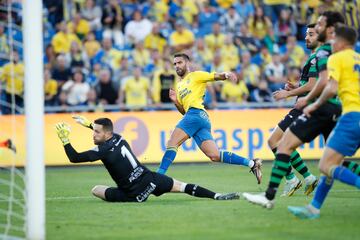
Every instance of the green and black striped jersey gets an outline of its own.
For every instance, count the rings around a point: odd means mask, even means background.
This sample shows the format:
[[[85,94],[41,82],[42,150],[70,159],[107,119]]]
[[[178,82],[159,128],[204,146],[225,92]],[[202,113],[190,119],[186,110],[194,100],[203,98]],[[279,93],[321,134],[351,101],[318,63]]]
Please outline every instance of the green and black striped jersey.
[[[318,79],[319,73],[323,71],[327,70],[327,63],[328,59],[332,53],[331,45],[329,43],[325,43],[318,48],[315,53],[315,60],[314,65],[311,66],[309,72],[309,77],[316,77],[316,79]],[[341,104],[339,100],[337,95],[328,100],[328,102],[339,105]]]
[[[310,71],[311,67],[315,64],[316,60],[315,59],[315,52],[313,52],[309,57],[305,63],[302,69],[300,78],[299,83],[299,87],[303,86],[308,83],[308,81],[310,77]],[[298,96],[299,97],[307,96],[308,92],[303,94]],[[315,77],[317,77],[316,75]]]

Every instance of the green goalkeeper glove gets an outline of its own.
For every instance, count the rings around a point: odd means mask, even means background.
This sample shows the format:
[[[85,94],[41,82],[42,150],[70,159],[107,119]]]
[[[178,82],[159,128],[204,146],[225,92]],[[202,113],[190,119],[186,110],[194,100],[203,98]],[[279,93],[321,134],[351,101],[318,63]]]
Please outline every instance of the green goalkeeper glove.
[[[76,115],[71,117],[75,120],[75,121],[83,126],[88,128],[93,129],[93,127],[92,122],[85,117],[84,116]]]
[[[61,122],[62,123],[58,123],[55,125],[57,134],[59,138],[62,142],[64,146],[69,143],[70,126],[68,124]]]

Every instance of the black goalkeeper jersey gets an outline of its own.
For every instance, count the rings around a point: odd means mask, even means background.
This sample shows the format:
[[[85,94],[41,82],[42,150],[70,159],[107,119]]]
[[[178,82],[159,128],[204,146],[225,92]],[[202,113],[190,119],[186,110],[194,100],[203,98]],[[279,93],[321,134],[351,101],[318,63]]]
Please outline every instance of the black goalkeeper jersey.
[[[75,163],[84,162],[92,162],[97,160],[101,160],[109,173],[119,188],[123,189],[126,192],[135,192],[141,185],[141,180],[147,173],[151,173],[151,171],[140,163],[135,156],[126,140],[124,140],[119,134],[113,134],[113,137],[104,143],[90,150],[79,153],[73,148],[71,144],[68,144],[64,146],[67,155],[71,162]]]

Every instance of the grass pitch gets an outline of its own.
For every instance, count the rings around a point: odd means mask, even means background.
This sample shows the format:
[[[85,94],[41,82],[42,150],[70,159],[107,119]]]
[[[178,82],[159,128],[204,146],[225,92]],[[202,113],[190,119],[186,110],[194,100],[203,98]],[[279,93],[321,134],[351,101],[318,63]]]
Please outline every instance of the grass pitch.
[[[340,183],[336,182],[323,208],[320,220],[298,220],[287,211],[287,205],[303,205],[311,201],[312,196],[306,197],[303,193],[303,187],[293,197],[287,198],[277,196],[275,208],[271,210],[264,209],[250,204],[243,199],[231,201],[216,201],[205,199],[199,199],[183,194],[166,194],[160,197],[151,196],[146,203],[108,203],[91,196],[90,191],[93,186],[99,184],[114,185],[103,166],[96,167],[48,168],[46,172],[47,199],[46,204],[46,228],[47,239],[180,239],[322,239],[359,239],[360,191]],[[218,192],[256,192],[265,190],[269,179],[271,163],[265,163],[263,181],[261,185],[257,185],[254,176],[249,173],[247,168],[220,164],[207,164],[175,165],[171,166],[168,175],[189,183],[195,183]],[[319,175],[315,163],[307,163],[314,174]],[[155,166],[149,168],[155,170]],[[282,183],[280,190],[284,187]]]

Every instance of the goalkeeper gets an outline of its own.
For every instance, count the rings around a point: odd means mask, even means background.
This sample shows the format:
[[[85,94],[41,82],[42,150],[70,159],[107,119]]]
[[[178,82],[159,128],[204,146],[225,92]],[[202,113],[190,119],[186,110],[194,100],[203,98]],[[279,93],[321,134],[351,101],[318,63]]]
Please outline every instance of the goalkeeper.
[[[107,118],[102,118],[96,119],[93,123],[81,116],[74,116],[75,121],[84,126],[93,130],[93,140],[96,147],[91,150],[79,153],[72,147],[69,140],[70,126],[65,123],[60,123],[56,124],[56,129],[58,136],[62,142],[66,153],[71,163],[89,162],[101,160],[117,186],[113,187],[98,185],[92,189],[92,194],[100,199],[111,202],[142,202],[146,201],[150,194],[157,196],[170,192],[179,193],[186,193],[193,196],[203,198],[208,198],[216,200],[230,200],[240,198],[238,193],[221,194],[216,193],[197,185],[184,183],[164,175],[153,172],[141,164],[133,153],[127,141],[117,134],[113,133],[113,125],[111,120]]]

